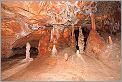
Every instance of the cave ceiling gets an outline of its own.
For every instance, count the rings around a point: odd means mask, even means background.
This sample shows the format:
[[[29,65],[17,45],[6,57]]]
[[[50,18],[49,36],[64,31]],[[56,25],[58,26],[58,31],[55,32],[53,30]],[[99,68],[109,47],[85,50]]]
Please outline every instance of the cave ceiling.
[[[105,1],[107,2],[97,1],[11,1],[2,1],[1,5],[2,7],[1,12],[2,17],[2,21],[7,21],[14,20],[22,23],[26,23],[30,25],[33,24],[38,24],[39,26],[43,26],[49,24],[62,24],[66,25],[74,23],[72,24],[76,24],[81,22],[79,21],[89,20],[89,14],[91,13],[95,13],[96,15],[96,19],[101,20],[105,18],[111,14],[115,12],[116,12],[116,10],[120,8],[120,2],[115,1],[113,2]]]

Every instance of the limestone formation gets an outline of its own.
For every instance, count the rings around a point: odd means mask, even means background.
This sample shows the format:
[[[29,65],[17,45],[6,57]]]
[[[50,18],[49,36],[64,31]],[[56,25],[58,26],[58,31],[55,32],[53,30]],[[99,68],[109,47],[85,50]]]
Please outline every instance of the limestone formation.
[[[97,33],[96,28],[94,17],[94,15],[92,14],[90,14],[91,18],[92,25],[92,29],[89,34],[86,45],[86,49],[85,50],[86,54],[92,57],[94,57],[98,59],[99,59],[99,55],[102,51],[102,49],[103,49],[105,45],[105,41],[104,41],[103,37],[102,37]]]
[[[57,54],[57,50],[55,45],[53,45],[52,52],[52,56],[56,56]]]
[[[71,46],[74,50],[76,45],[76,44],[74,31],[74,25],[72,25],[72,31],[71,42]]]
[[[110,35],[108,39],[109,43],[109,44],[113,44],[111,36]]]
[[[79,34],[78,41],[79,50],[80,54],[84,53],[84,36],[82,32],[82,28],[80,26],[79,30]]]
[[[66,53],[65,52],[64,57],[65,61],[69,60],[68,59],[68,54]]]
[[[30,50],[31,46],[29,42],[27,42],[26,47],[26,58],[22,61],[33,61],[33,58],[30,58]]]

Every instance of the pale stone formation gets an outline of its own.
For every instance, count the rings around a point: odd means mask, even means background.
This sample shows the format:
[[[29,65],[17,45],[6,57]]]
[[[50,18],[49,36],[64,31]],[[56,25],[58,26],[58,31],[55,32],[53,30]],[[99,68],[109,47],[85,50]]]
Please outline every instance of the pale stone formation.
[[[84,64],[85,62],[85,61],[82,56],[79,52],[79,50],[76,51],[77,58],[78,56],[81,60],[81,62],[82,60]]]
[[[111,36],[109,36],[108,40],[109,44],[113,44]]]
[[[30,51],[29,53],[31,45],[27,42],[26,47],[26,59],[30,58]]]
[[[80,54],[84,53],[84,35],[83,35],[81,27],[79,29],[79,33],[78,42],[79,50]]]
[[[51,31],[50,41],[50,43],[53,39],[54,27]]]
[[[33,61],[33,58],[30,58],[30,50],[31,46],[29,42],[27,42],[26,47],[26,58],[22,61]]]
[[[52,52],[52,56],[56,56],[57,52],[56,46],[54,45],[53,44]]]
[[[68,59],[68,54],[66,53],[65,52],[64,57],[65,61],[69,60]]]
[[[76,54],[80,54],[78,49],[76,52]]]

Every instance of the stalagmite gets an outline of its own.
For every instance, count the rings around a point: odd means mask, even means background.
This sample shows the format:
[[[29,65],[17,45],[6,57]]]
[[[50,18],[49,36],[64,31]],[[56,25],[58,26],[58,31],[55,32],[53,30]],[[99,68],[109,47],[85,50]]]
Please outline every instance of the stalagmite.
[[[64,57],[65,61],[69,60],[68,59],[68,54],[66,53],[65,52]]]
[[[104,41],[103,37],[102,37],[97,33],[96,28],[94,16],[92,13],[90,13],[92,25],[92,30],[91,30],[87,39],[85,51],[85,54],[90,55],[88,56],[94,57],[98,59],[100,59],[100,55],[98,55],[102,52],[102,48],[103,49],[105,45],[105,41]]]
[[[53,46],[52,51],[52,56],[56,56],[57,52],[56,46],[57,44],[57,37],[56,32],[57,32],[55,28],[53,28],[52,33],[52,42]],[[54,27],[55,27],[55,26],[54,25]]]
[[[30,53],[29,50],[30,52],[30,47],[31,47],[29,43],[27,43],[26,46],[26,59],[29,59],[30,57]]]
[[[109,44],[113,44],[111,36],[109,36],[108,40]]]
[[[80,26],[79,31],[79,35],[78,42],[79,50],[80,54],[84,53],[84,36],[82,32],[82,28]]]
[[[85,64],[85,61],[79,52],[79,50],[77,50],[76,53],[77,57],[79,57]]]
[[[52,50],[52,56],[56,56],[57,52],[57,50],[55,45],[54,43]]]
[[[25,57],[24,61],[33,61],[33,58],[30,58],[30,50],[31,46],[29,42],[27,42],[26,47],[26,59]]]

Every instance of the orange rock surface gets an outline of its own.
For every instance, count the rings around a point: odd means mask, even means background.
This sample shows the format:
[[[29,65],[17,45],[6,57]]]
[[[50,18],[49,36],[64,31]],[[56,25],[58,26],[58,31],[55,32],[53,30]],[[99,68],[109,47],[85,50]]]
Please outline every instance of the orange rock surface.
[[[99,54],[101,53],[103,48],[104,48],[105,44],[105,42],[103,38],[101,37],[100,36],[95,30],[91,30],[88,37],[86,47],[86,51],[85,49],[86,55],[90,55],[88,56],[99,58]]]

